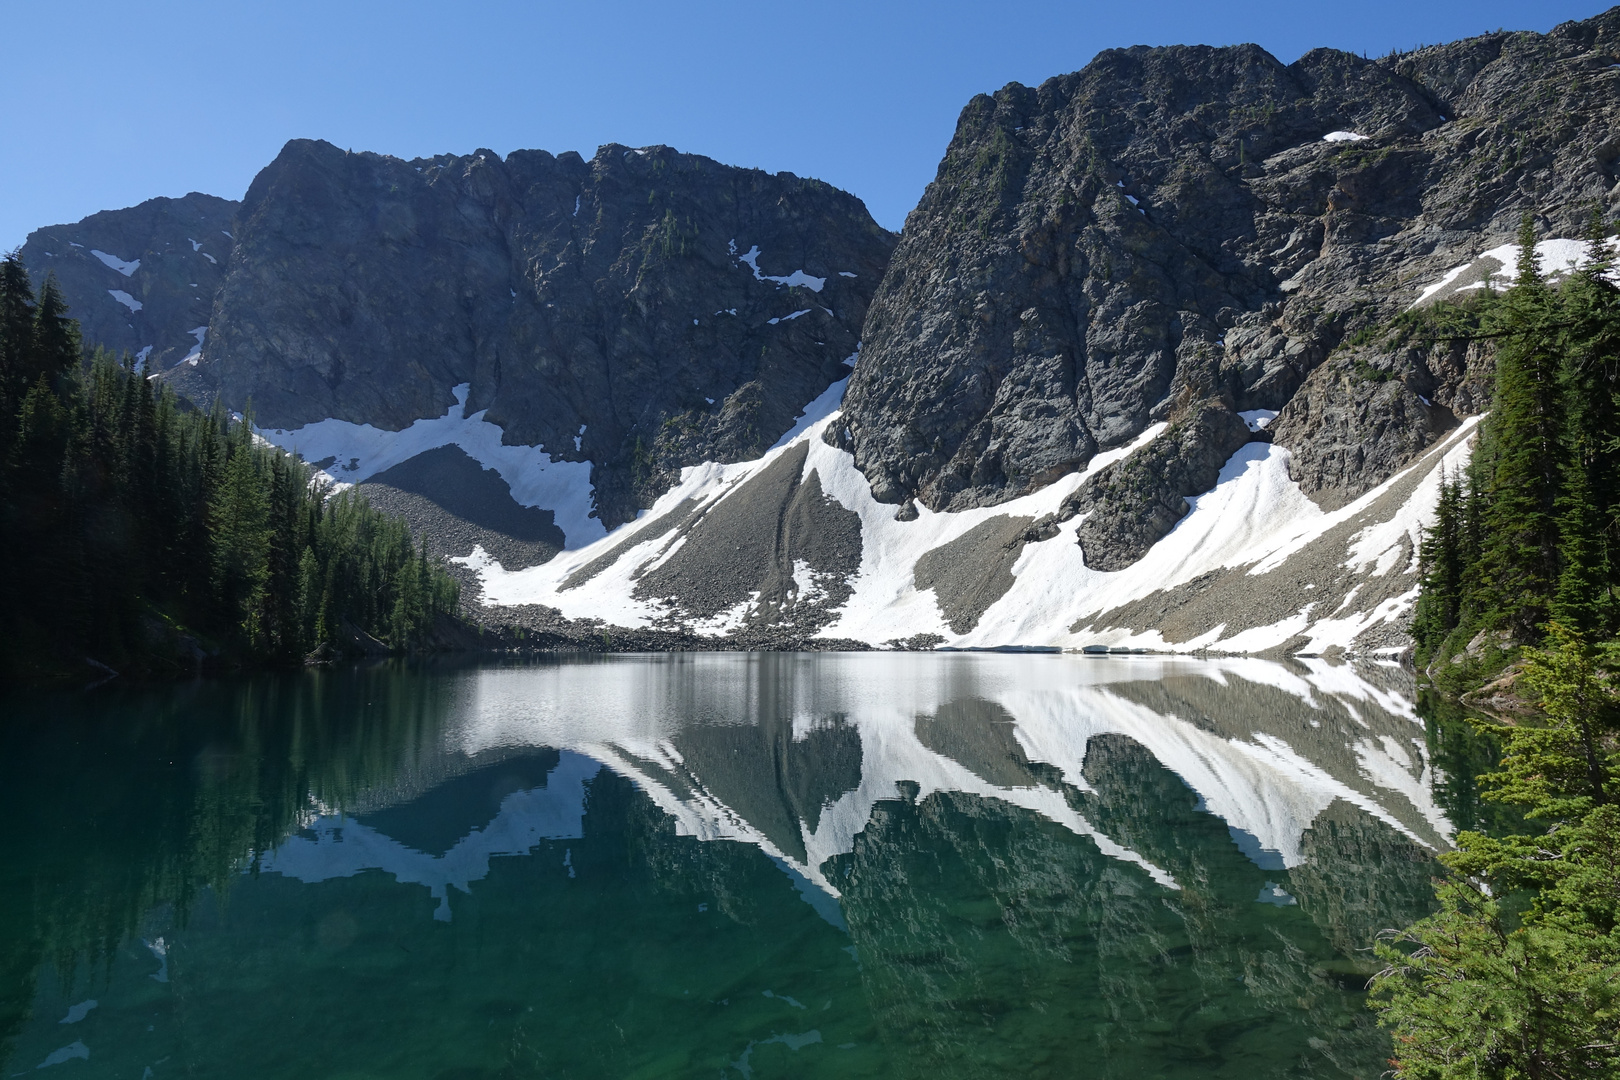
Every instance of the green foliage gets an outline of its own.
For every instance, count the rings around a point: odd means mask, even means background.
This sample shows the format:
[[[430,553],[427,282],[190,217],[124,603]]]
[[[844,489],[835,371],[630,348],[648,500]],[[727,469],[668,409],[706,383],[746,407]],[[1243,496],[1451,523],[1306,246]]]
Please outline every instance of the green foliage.
[[[1539,703],[1545,722],[1508,725],[1474,720],[1475,740],[1446,729],[1455,768],[1475,772],[1481,799],[1523,817],[1510,830],[1464,831],[1443,861],[1451,875],[1437,887],[1441,911],[1378,945],[1387,967],[1373,981],[1373,1003],[1395,1035],[1394,1076],[1405,1078],[1620,1077],[1620,685],[1615,538],[1620,515],[1620,291],[1606,277],[1610,257],[1600,224],[1594,218],[1589,265],[1555,289],[1537,271],[1528,219],[1521,231],[1516,287],[1501,297],[1396,323],[1396,337],[1486,337],[1498,339],[1495,399],[1465,476],[1443,477],[1438,512],[1420,550],[1423,588],[1413,626],[1421,658],[1461,659],[1436,666],[1436,683],[1458,690],[1520,657],[1518,687]],[[1480,811],[1459,824],[1502,826],[1509,817]],[[1493,644],[1469,657],[1460,650],[1481,630]],[[1503,751],[1493,767],[1480,751],[1489,742]]]
[[[1555,288],[1540,277],[1533,253],[1535,236],[1527,219],[1521,231],[1516,285],[1503,295],[1457,305],[1442,304],[1395,321],[1390,338],[1417,344],[1451,338],[1483,338],[1497,342],[1493,408],[1481,427],[1467,475],[1448,480],[1436,521],[1422,544],[1423,592],[1414,628],[1421,661],[1451,655],[1480,631],[1506,631],[1516,643],[1539,644],[1549,618],[1597,640],[1620,633],[1620,561],[1611,555],[1620,532],[1620,289],[1606,277],[1609,255],[1602,228],[1594,222],[1590,264]]]
[[[1359,382],[1383,383],[1394,378],[1394,373],[1388,370],[1377,368],[1363,357],[1356,357],[1352,364],[1352,373]]]
[[[434,620],[457,607],[455,582],[416,551],[402,522],[381,515],[351,493],[331,498],[312,485],[310,469],[251,436],[251,420],[193,410],[143,374],[99,351],[85,364],[76,326],[50,279],[36,298],[15,253],[0,264],[0,549],[8,571],[0,583],[0,632],[7,644],[0,671],[12,679],[37,678],[77,666],[86,655],[117,665],[190,666],[181,628],[236,659],[290,662],[325,644],[341,651],[366,633],[400,650],[420,646]]]
[[[1523,680],[1538,697],[1547,719],[1543,726],[1482,724],[1505,747],[1498,770],[1478,778],[1486,799],[1521,807],[1545,832],[1497,837],[1466,831],[1458,836],[1458,850],[1441,857],[1452,875],[1437,888],[1441,911],[1378,944],[1378,953],[1388,966],[1373,981],[1372,1002],[1395,1035],[1394,1075],[1405,1080],[1447,1080],[1451,1078],[1620,1077],[1620,809],[1615,800],[1620,790],[1620,701],[1600,666],[1620,662],[1620,648],[1594,649],[1569,627],[1548,627],[1549,648],[1527,652]]]

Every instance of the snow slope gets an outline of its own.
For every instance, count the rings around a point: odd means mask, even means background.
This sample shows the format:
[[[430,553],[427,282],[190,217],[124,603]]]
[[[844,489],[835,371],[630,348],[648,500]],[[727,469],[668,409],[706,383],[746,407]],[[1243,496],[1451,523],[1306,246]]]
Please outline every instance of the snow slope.
[[[1415,552],[1422,528],[1438,498],[1440,465],[1455,470],[1466,458],[1472,418],[1420,461],[1342,509],[1325,513],[1288,477],[1288,451],[1268,443],[1251,443],[1232,455],[1213,490],[1188,500],[1191,510],[1140,562],[1109,574],[1087,567],[1075,536],[1081,517],[1064,523],[1054,538],[1025,545],[1012,570],[1015,581],[967,633],[957,634],[946,624],[933,590],[915,587],[918,559],[994,517],[1039,517],[1056,512],[1064,498],[1102,468],[1152,441],[1164,428],[1158,424],[1128,446],[1096,456],[1085,470],[1011,503],[941,514],[919,506],[914,521],[897,521],[894,506],[876,502],[849,454],[826,444],[820,434],[839,417],[835,411],[755,461],[728,465],[708,464],[684,469],[681,482],[635,522],[540,566],[508,572],[479,548],[459,561],[478,572],[486,605],[543,604],[570,618],[598,618],[627,627],[665,626],[680,597],[639,599],[632,594],[637,581],[686,542],[659,522],[690,499],[703,514],[734,494],[792,446],[807,446],[803,478],[817,473],[823,492],[860,517],[862,552],[851,595],[820,634],[879,643],[920,634],[938,634],[949,647],[1109,645],[1184,652],[1207,649],[1239,653],[1263,652],[1305,636],[1305,651],[1352,646],[1366,631],[1395,625],[1416,602]],[[1276,610],[1261,625],[1231,630],[1217,623],[1195,637],[1170,642],[1155,630],[1086,625],[1088,620],[1156,593],[1181,587],[1212,573],[1241,573],[1253,578],[1257,594],[1295,574],[1294,557],[1329,542],[1330,533],[1361,522],[1337,555],[1342,572],[1382,584],[1401,582],[1396,595],[1368,605],[1316,602]],[[696,632],[720,636],[741,623],[741,611],[713,625],[688,624]],[[583,583],[571,580],[582,567],[605,558],[612,564]],[[1413,490],[1390,506],[1396,488]]]
[[[1515,280],[1519,246],[1509,243],[1489,250],[1450,270],[1439,279],[1424,286],[1411,306],[1419,306],[1433,297],[1483,288],[1500,289],[1511,288]],[[1587,241],[1562,238],[1539,241],[1534,248],[1541,275],[1551,278],[1563,277],[1589,264]],[[1620,284],[1620,270],[1612,270],[1608,276]],[[1450,288],[1466,275],[1471,280]]]
[[[356,484],[431,449],[455,444],[484,467],[495,470],[508,485],[513,499],[523,506],[550,509],[570,548],[581,547],[605,536],[606,530],[594,515],[590,461],[560,461],[541,447],[503,445],[501,428],[485,419],[485,409],[468,416],[464,413],[471,385],[463,382],[452,389],[454,403],[442,417],[420,420],[397,432],[330,418],[295,429],[255,429],[265,440],[300,455],[338,485]]]

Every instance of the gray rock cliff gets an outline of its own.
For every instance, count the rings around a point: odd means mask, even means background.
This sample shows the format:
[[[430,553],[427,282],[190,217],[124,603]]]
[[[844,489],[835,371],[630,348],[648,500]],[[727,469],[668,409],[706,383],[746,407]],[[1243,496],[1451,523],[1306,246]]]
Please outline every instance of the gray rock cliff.
[[[208,326],[233,245],[232,224],[239,203],[194,192],[180,199],[156,198],[127,209],[100,212],[74,224],[49,226],[33,231],[21,249],[24,264],[37,285],[49,274],[55,275],[88,344],[139,357],[146,371],[161,371],[198,356],[203,332]]]
[[[974,98],[964,110],[936,178],[911,215],[866,325],[863,357],[848,388],[843,422],[827,438],[850,450],[881,501],[950,509],[996,504],[1034,490],[1137,436],[1154,420],[1186,421],[1206,408],[1281,410],[1344,338],[1413,304],[1421,286],[1482,251],[1510,240],[1521,213],[1532,212],[1543,235],[1577,236],[1593,207],[1620,213],[1620,8],[1546,33],[1499,33],[1373,61],[1321,48],[1286,66],[1257,46],[1140,48],[1105,51],[1081,72]],[[1418,404],[1429,372],[1378,399],[1316,387],[1277,433],[1300,456],[1301,481],[1314,490],[1363,491],[1422,451],[1445,424]],[[1113,470],[1114,493],[1083,529],[1097,543],[1138,551],[1173,526],[1178,485],[1152,469],[1138,469],[1141,490],[1123,491]],[[1323,425],[1365,449],[1361,456],[1306,454],[1302,433]],[[1229,440],[1215,439],[1193,472],[1209,472]],[[1463,394],[1460,411],[1478,410],[1477,395]],[[1363,359],[1391,371],[1404,360]]]
[[[404,161],[299,139],[254,180],[239,212],[238,245],[218,297],[201,366],[181,383],[196,398],[216,393],[235,409],[251,399],[260,425],[287,429],[329,417],[394,429],[447,411],[453,385],[471,383],[469,411],[485,409],[508,443],[540,446],[561,459],[593,461],[598,513],[611,528],[667,488],[681,465],[756,456],[787,430],[802,407],[843,375],[893,242],[856,198],[815,180],[737,168],[669,149],[604,146],[592,160],[531,150]]]

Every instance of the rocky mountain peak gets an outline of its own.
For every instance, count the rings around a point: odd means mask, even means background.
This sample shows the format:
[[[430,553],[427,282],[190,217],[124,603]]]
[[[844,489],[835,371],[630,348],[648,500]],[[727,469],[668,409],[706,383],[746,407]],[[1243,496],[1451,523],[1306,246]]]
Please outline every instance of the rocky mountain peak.
[[[238,247],[219,295],[201,365],[173,376],[192,398],[221,397],[235,409],[251,400],[260,425],[288,430],[329,418],[397,430],[453,406],[452,387],[470,383],[467,414],[484,410],[508,443],[539,446],[560,459],[592,462],[598,509],[609,525],[623,521],[669,485],[682,465],[755,456],[788,430],[804,405],[844,375],[893,242],[854,197],[816,180],[733,167],[666,147],[602,146],[592,158],[527,150],[501,157],[488,149],[411,161],[296,139],[254,180],[239,211]]]
[[[1344,336],[1413,302],[1415,279],[1502,241],[1528,208],[1549,232],[1569,234],[1594,204],[1620,210],[1614,138],[1620,71],[1612,67],[1620,10],[1546,34],[1497,34],[1374,61],[1323,48],[1285,65],[1256,45],[1106,50],[1084,69],[1032,88],[1014,84],[968,102],[936,177],[909,220],[867,324],[863,360],[850,384],[843,422],[827,436],[852,452],[882,502],[917,500],[934,511],[991,505],[1031,492],[1137,436],[1150,424],[1207,399],[1232,411],[1281,408]]]

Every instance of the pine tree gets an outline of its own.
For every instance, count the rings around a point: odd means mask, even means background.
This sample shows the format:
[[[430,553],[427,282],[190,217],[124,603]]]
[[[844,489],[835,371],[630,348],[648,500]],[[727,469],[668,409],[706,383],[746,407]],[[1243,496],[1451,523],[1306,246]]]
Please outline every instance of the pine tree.
[[[1460,478],[1447,478],[1442,470],[1435,523],[1427,530],[1420,548],[1420,568],[1422,589],[1414,618],[1412,634],[1417,643],[1421,660],[1432,655],[1459,624],[1462,609],[1465,563],[1465,513],[1463,489]]]
[[[268,575],[270,498],[249,444],[237,440],[226,463],[221,482],[210,504],[210,537],[214,551],[215,591],[223,616],[243,628],[251,642],[262,633],[259,605]]]
[[[63,397],[69,394],[68,380],[76,379],[83,361],[83,348],[77,323],[68,317],[68,308],[53,274],[48,274],[40,291],[35,316],[34,342],[32,371],[27,372],[29,383],[43,377]]]
[[[292,662],[320,642],[335,642],[350,626],[408,649],[420,646],[434,618],[457,604],[456,584],[418,550],[403,524],[380,513],[351,491],[334,498],[311,486],[308,466],[252,439],[250,420],[232,421],[218,403],[208,414],[180,410],[171,391],[137,373],[133,360],[96,349],[83,369],[78,332],[49,279],[35,302],[17,257],[0,264],[0,348],[8,406],[0,411],[0,548],[9,572],[0,576],[0,663],[13,673],[74,664],[86,653],[117,664],[149,648],[154,615],[207,635],[236,658]]]
[[[10,445],[5,436],[15,430],[16,410],[32,382],[27,376],[27,368],[31,366],[35,328],[33,289],[19,251],[13,251],[0,260],[0,454]]]
[[[1485,432],[1496,451],[1483,516],[1481,591],[1487,622],[1510,630],[1522,641],[1536,640],[1559,574],[1557,506],[1562,485],[1564,421],[1556,315],[1556,297],[1538,272],[1533,223],[1527,214],[1520,231],[1516,285],[1498,305],[1496,321],[1503,334],[1498,352],[1493,407]]]
[[[1395,1035],[1394,1075],[1403,1080],[1476,1080],[1480,1077],[1620,1077],[1620,852],[1620,767],[1606,748],[1620,731],[1613,687],[1599,675],[1599,660],[1613,668],[1620,656],[1603,657],[1578,635],[1556,623],[1548,628],[1549,648],[1529,651],[1524,678],[1547,716],[1544,724],[1488,725],[1506,749],[1498,772],[1478,778],[1487,798],[1524,807],[1529,820],[1548,826],[1544,834],[1490,837],[1465,831],[1457,836],[1458,850],[1439,857],[1452,874],[1437,889],[1440,911],[1377,946],[1377,954],[1389,965],[1372,980],[1373,1003]]]

